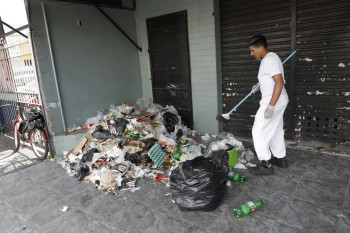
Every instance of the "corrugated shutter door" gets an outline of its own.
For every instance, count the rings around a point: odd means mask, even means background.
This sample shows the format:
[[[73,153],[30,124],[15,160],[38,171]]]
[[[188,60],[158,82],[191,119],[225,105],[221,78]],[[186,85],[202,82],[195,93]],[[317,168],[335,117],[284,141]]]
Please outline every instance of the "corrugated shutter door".
[[[279,55],[282,61],[290,54],[291,48],[291,31],[290,27],[291,15],[290,2],[278,0],[251,1],[238,1],[220,0],[220,6],[221,28],[222,52],[222,94],[224,109],[224,113],[228,112],[246,96],[251,90],[252,85],[257,82],[257,75],[260,62],[255,60],[250,54],[247,44],[249,38],[258,34],[262,34],[266,36],[268,41],[268,48]],[[250,136],[255,114],[259,106],[260,93],[256,93],[248,99],[231,115],[229,123],[224,126],[224,130],[229,131],[236,135],[246,136]],[[289,106],[285,115],[285,128],[292,129],[291,121],[293,115]],[[288,87],[290,68],[290,63],[287,62],[284,67],[287,91],[290,93]]]
[[[350,0],[337,1],[319,0],[299,0],[297,7],[297,36],[296,40],[298,49],[296,67],[296,110],[300,135],[305,140],[309,140],[314,139],[331,143],[337,143],[350,145],[349,139],[350,113],[350,45]]]

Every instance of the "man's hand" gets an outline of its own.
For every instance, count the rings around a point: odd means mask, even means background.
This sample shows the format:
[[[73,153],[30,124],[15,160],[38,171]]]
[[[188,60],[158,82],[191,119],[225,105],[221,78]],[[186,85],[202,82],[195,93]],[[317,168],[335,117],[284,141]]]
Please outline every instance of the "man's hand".
[[[274,106],[268,105],[268,106],[265,111],[264,115],[265,119],[273,118],[272,117],[274,109]]]
[[[259,84],[259,82],[257,83],[256,84],[252,86],[252,90],[254,94],[255,93],[259,91],[260,91],[260,87],[255,90],[254,90]]]

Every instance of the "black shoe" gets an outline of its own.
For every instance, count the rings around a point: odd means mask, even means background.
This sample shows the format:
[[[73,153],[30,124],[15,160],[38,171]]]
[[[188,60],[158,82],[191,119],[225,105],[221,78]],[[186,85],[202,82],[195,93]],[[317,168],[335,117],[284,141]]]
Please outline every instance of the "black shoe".
[[[287,168],[288,166],[287,160],[284,158],[277,158],[273,156],[272,156],[270,160],[270,162],[271,164],[281,168]]]
[[[262,160],[256,167],[253,167],[249,168],[249,172],[252,174],[257,175],[270,175],[274,173],[273,167],[269,161]]]

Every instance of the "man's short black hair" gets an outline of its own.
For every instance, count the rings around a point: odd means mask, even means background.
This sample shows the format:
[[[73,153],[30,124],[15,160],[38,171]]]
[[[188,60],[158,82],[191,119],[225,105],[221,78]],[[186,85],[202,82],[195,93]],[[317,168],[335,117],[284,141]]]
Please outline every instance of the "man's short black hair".
[[[249,39],[249,46],[247,47],[252,46],[256,47],[263,46],[265,48],[267,48],[267,42],[266,38],[262,35],[257,35],[253,36],[253,37]]]

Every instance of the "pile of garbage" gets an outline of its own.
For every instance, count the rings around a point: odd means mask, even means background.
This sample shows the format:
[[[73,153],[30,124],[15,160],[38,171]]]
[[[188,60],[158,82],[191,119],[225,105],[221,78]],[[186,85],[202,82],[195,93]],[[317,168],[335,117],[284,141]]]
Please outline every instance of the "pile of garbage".
[[[199,136],[197,132],[186,127],[176,109],[172,106],[164,107],[145,98],[141,98],[134,104],[123,104],[117,107],[112,105],[106,112],[102,110],[98,111],[97,116],[89,118],[84,125],[89,125],[87,132],[74,149],[66,153],[62,165],[66,169],[68,174],[75,177],[80,181],[92,182],[100,190],[112,193],[124,190],[134,191],[139,189],[138,180],[149,177],[170,187],[170,177],[174,179],[175,175],[179,176],[179,168],[191,166],[185,163],[192,160],[200,167],[206,167],[212,162],[210,158],[214,151],[225,150],[237,146],[238,150],[246,152],[243,145],[234,138],[232,134],[210,135]],[[214,163],[218,168],[210,168],[210,172],[215,173],[219,171],[222,177],[227,178],[227,167],[221,167]],[[180,193],[177,188],[176,194]]]

